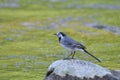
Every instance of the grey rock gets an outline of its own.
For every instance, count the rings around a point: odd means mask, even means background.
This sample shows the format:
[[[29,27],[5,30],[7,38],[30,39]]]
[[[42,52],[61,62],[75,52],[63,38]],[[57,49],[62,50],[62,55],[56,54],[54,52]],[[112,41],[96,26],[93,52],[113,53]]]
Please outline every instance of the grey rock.
[[[120,74],[120,73],[116,72],[117,71],[112,71],[102,67],[96,64],[93,64],[93,63],[81,60],[71,59],[67,60],[59,60],[52,63],[49,67],[45,77],[44,80],[120,80],[120,78],[118,77]]]

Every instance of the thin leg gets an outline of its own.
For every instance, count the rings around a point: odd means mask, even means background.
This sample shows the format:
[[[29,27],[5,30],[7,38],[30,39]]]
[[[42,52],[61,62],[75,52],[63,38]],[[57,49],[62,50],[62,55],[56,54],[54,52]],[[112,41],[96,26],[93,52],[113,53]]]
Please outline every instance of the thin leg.
[[[76,51],[73,51],[72,60],[74,58],[75,52]]]
[[[73,54],[71,50],[70,56],[69,54],[68,57],[66,58],[68,58]]]

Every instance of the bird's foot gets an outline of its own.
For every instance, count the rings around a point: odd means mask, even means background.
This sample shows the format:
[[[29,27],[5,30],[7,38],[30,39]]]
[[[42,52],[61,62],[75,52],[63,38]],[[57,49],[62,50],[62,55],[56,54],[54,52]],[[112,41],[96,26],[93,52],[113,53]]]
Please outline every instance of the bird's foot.
[[[70,58],[68,57],[63,59],[64,60],[76,59],[74,57]]]
[[[72,58],[66,57],[68,58],[64,58],[63,60],[70,60]]]

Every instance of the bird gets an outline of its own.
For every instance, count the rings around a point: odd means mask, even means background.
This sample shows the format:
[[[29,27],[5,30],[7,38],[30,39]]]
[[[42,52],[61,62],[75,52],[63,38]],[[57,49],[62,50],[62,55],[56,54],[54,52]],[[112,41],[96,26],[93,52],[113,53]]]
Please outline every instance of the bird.
[[[70,57],[71,55],[73,60],[74,58],[75,52],[79,50],[80,51],[82,51],[86,53],[95,59],[99,62],[101,62],[101,60],[96,57],[86,50],[86,47],[82,44],[75,40],[69,37],[63,32],[58,32],[53,35],[56,35],[58,37],[59,43],[60,43],[62,47],[71,52],[69,56],[68,54],[68,57],[66,59]]]

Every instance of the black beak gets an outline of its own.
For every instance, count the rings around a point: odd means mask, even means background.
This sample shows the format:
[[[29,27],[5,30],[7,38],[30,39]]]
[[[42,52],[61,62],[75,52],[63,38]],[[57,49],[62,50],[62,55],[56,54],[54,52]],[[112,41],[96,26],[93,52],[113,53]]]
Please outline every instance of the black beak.
[[[52,34],[57,36],[57,34],[56,33]]]

